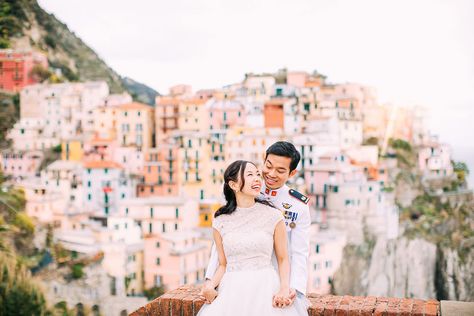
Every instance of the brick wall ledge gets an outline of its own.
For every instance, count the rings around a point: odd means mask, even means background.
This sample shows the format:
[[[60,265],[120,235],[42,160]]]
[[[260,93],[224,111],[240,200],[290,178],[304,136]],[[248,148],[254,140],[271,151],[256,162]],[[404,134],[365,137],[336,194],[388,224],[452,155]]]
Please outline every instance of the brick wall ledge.
[[[308,311],[308,316],[349,315],[380,316],[384,315],[419,316],[441,316],[440,302],[436,300],[405,299],[369,296],[368,297],[352,296],[345,296],[323,295],[308,294],[311,305]],[[204,303],[199,296],[199,287],[193,286],[184,286],[166,293],[131,314],[131,316],[192,316],[196,315]],[[474,303],[463,303],[469,305],[469,309],[473,307]]]

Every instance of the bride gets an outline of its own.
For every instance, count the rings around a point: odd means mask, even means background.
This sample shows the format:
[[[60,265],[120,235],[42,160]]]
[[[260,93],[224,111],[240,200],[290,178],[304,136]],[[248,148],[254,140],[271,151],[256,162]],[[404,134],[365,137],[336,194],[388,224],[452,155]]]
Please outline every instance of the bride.
[[[216,212],[213,224],[213,234],[219,260],[219,267],[210,282],[206,283],[202,291],[207,303],[200,309],[199,316],[266,315],[298,315],[293,305],[287,306],[291,302],[289,283],[289,263],[287,247],[287,233],[281,212],[264,201],[257,200],[262,184],[261,176],[256,166],[250,162],[239,160],[229,165],[224,174],[224,194],[227,203]],[[278,264],[278,273],[272,264],[272,253],[274,249]]]

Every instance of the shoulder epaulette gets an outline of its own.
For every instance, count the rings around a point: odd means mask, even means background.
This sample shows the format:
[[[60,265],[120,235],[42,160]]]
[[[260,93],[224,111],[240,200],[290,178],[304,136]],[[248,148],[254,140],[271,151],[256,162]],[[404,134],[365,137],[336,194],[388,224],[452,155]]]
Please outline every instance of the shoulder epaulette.
[[[309,202],[309,198],[308,197],[293,189],[290,189],[289,192],[289,194],[293,197],[306,204]]]

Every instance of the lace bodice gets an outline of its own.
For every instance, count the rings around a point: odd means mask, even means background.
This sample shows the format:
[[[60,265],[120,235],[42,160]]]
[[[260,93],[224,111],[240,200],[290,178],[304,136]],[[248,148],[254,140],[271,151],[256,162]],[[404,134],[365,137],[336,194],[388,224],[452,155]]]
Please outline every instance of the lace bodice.
[[[222,237],[224,250],[227,262],[227,271],[254,270],[272,266],[271,259],[273,248],[273,236],[275,227],[278,222],[283,220],[283,216],[279,210],[256,202],[255,205],[249,208],[238,208],[230,215],[224,214],[215,218],[213,222],[213,227],[218,230]]]

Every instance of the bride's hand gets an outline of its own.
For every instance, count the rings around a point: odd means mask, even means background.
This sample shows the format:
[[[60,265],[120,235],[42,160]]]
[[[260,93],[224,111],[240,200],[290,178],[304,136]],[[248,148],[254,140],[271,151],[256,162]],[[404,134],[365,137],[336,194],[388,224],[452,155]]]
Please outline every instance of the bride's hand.
[[[273,300],[273,306],[282,308],[287,306],[291,304],[293,302],[292,301],[290,297],[290,289],[288,288],[280,288],[279,292],[274,295]]]
[[[217,297],[218,293],[215,289],[210,286],[207,285],[207,284],[202,287],[200,295],[201,294],[205,299],[207,304],[208,304],[212,303],[215,298]]]

